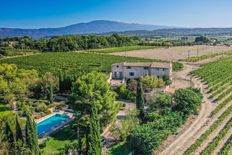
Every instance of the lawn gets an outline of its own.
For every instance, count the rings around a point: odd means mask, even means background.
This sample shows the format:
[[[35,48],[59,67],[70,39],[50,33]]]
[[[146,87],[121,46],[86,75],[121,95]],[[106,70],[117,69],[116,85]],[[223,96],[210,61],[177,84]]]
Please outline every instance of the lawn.
[[[122,142],[122,143],[117,144],[113,146],[111,147],[113,148],[110,148],[108,155],[128,155],[131,151],[127,148],[126,144]]]
[[[111,53],[120,52],[127,51],[140,50],[147,49],[151,49],[160,48],[157,46],[124,46],[122,47],[116,47],[108,48],[96,49],[86,50],[89,52],[104,53]]]
[[[77,141],[76,140],[77,137],[75,128],[72,123],[66,126],[61,130],[55,134],[50,136],[44,143],[43,142],[44,148],[41,144],[40,146],[43,155],[44,154],[58,154],[62,153],[67,145],[73,144]]]

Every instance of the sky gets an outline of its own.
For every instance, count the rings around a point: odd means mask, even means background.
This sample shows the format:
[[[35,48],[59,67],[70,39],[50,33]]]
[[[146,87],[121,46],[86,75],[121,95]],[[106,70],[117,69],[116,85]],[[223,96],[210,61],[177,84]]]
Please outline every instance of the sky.
[[[0,0],[0,27],[21,28],[37,28],[60,27],[83,22],[87,22],[95,20],[105,20],[118,21],[130,23],[150,24],[157,25],[175,26],[182,27],[232,27],[232,0]]]

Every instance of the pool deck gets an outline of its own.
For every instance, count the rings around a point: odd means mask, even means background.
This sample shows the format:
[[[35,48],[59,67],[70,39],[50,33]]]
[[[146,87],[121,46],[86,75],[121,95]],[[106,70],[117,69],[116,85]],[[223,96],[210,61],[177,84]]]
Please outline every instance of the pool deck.
[[[54,112],[41,118],[37,119],[35,119],[35,123],[37,124],[53,116],[57,114],[62,114],[66,113],[70,118],[73,118],[73,114],[71,113],[69,113],[62,111],[58,112]]]

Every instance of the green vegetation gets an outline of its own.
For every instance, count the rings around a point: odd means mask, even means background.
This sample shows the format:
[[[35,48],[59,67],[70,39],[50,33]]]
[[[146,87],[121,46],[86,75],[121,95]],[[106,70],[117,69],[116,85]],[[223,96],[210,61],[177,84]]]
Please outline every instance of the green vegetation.
[[[9,105],[10,106],[8,107],[15,108],[17,104],[18,107],[23,107],[24,104],[29,105],[32,111],[36,113],[43,113],[48,114],[48,107],[47,109],[48,102],[45,101],[50,99],[50,95],[49,95],[51,92],[50,87],[57,88],[57,86],[58,82],[56,77],[55,77],[50,73],[46,73],[40,76],[38,74],[36,70],[32,70],[18,69],[17,65],[5,64],[0,64],[0,101]],[[44,99],[43,101],[35,100],[36,99]],[[0,106],[0,110],[5,108]]]
[[[195,40],[196,43],[201,44],[209,43],[210,40],[206,37],[204,36],[198,36],[200,37],[196,37]]]
[[[30,70],[18,69],[16,65],[1,64],[0,67],[0,100],[4,101],[3,102],[12,104],[14,102],[13,101],[21,99],[26,96],[28,95],[29,91],[33,86],[38,78],[38,75],[36,71],[34,70]]]
[[[210,143],[202,153],[202,155],[205,155],[212,154],[215,149],[219,143],[226,135],[232,127],[232,120],[229,120],[222,130],[220,131],[218,135],[214,138],[212,142],[210,142]]]
[[[141,46],[135,45],[137,46],[130,46],[116,47],[108,48],[96,49],[86,50],[89,52],[104,53],[112,53],[118,52],[131,51],[136,50],[151,49],[159,48],[156,46]]]
[[[203,66],[199,69],[195,71],[192,72],[193,75],[200,78],[203,81],[208,85],[209,89],[211,94],[213,94],[212,97],[218,102],[222,100],[223,98],[225,99],[212,113],[212,114],[216,114],[221,109],[229,103],[232,99],[228,94],[230,94],[231,90],[231,86],[230,86],[232,79],[232,75],[230,71],[231,71],[232,67],[231,62],[232,64],[232,58],[229,57],[218,61],[207,64]]]
[[[67,76],[69,74],[79,75],[83,73],[84,72],[88,72],[94,70],[96,70],[104,72],[109,72],[111,69],[111,65],[114,63],[125,62],[123,61],[132,62],[148,62],[155,61],[157,60],[153,60],[140,58],[129,57],[115,56],[99,54],[89,53],[77,53],[73,52],[71,53],[46,53],[29,56],[25,57],[21,57],[4,60],[0,60],[0,63],[16,64],[19,68],[30,69],[34,69],[40,72],[40,73],[51,72],[57,75],[58,75],[62,72],[67,72]],[[180,70],[183,68],[183,64],[175,62],[174,64],[173,62],[173,70],[176,71]]]
[[[44,141],[44,142],[40,144],[41,153],[44,154],[52,154],[56,155],[59,154],[63,154],[67,149],[73,145],[77,146],[77,142],[76,138],[77,138],[76,126],[74,123],[70,123],[70,124],[66,126],[62,129],[56,133],[48,137],[48,139]]]
[[[119,105],[115,101],[115,94],[110,89],[110,85],[107,81],[107,77],[105,74],[94,72],[92,72],[81,76],[73,83],[72,94],[72,101],[71,101],[73,108],[78,114],[77,119],[78,127],[80,130],[79,138],[78,142],[79,150],[78,150],[80,154],[95,155],[100,155],[102,147],[100,135],[100,130],[115,119],[116,115],[119,110]]]
[[[136,101],[136,93],[138,82],[139,80],[141,84],[142,84],[144,93],[145,92],[150,92],[156,88],[161,88],[165,86],[163,85],[168,85],[172,82],[171,81],[169,77],[165,77],[162,79],[156,78],[158,77],[151,75],[153,76],[146,75],[148,76],[141,77],[141,78],[136,80],[132,79],[128,80],[127,83],[128,84],[123,84],[115,89],[114,90],[118,95],[117,97],[120,99],[130,100],[132,101]]]
[[[222,150],[219,154],[220,155],[229,155],[230,150],[231,152],[232,146],[232,138],[231,140],[232,137],[232,136],[231,136],[224,146]]]
[[[188,89],[183,89],[177,90],[172,98],[166,95],[159,96],[151,103],[149,103],[149,107],[145,113],[144,119],[142,124],[134,128],[129,135],[127,139],[127,142],[131,150],[132,150],[137,154],[143,154],[148,155],[152,154],[154,150],[158,148],[158,147],[169,135],[174,133],[180,125],[181,125],[185,122],[187,117],[198,109],[200,104],[202,100],[202,96],[199,90],[191,88],[186,88]],[[173,100],[176,106],[173,106],[172,102]],[[189,105],[188,109],[185,105]],[[183,105],[182,100],[185,100]]]
[[[142,84],[141,82],[138,82],[137,86],[136,97],[136,105],[137,109],[142,110],[144,109],[144,94]]]
[[[199,69],[193,72],[193,75],[200,78],[200,79],[208,85],[209,93],[211,93],[213,98],[215,99],[215,101],[219,102],[219,105],[212,111],[211,116],[213,116],[219,112],[225,107],[232,101],[232,98],[230,94],[231,92],[231,86],[232,75],[230,71],[231,71],[232,67],[231,62],[232,64],[232,58],[228,58],[224,59],[204,65]],[[222,113],[216,121],[210,127],[191,147],[186,150],[185,155],[189,155],[195,152],[199,146],[203,143],[205,139],[214,132],[231,113],[232,111],[232,106],[230,106],[226,111]],[[214,150],[218,144],[220,140],[224,137],[229,127],[230,128],[231,128],[231,124],[227,124],[225,128],[224,129],[220,131],[219,135],[213,140],[203,152],[203,154],[211,154]]]
[[[115,145],[109,150],[108,155],[127,155],[131,152],[128,148],[124,142],[120,143]]]
[[[94,49],[112,47],[116,47],[127,46],[136,45],[141,42],[141,39],[137,37],[132,37],[124,36],[116,34],[113,34],[109,36],[86,35],[83,35],[57,36],[49,38],[44,38],[37,40],[35,40],[29,37],[23,37],[5,38],[0,40],[0,46],[6,47],[10,47],[11,46],[17,49],[29,49],[42,51],[57,52],[79,51],[80,50]]]
[[[214,132],[219,125],[221,125],[221,124],[225,118],[229,116],[232,112],[232,106],[230,106],[217,120],[216,122],[212,124],[208,130],[199,138],[197,140],[194,144],[185,151],[184,155],[190,155],[196,151],[197,149],[204,141],[210,134]]]
[[[109,72],[111,69],[111,65],[114,63],[122,62],[126,61],[131,62],[148,62],[152,61],[148,59],[136,58],[127,57],[115,56],[98,54],[90,53],[77,53],[71,52],[73,53],[46,53],[30,56],[18,58],[14,58],[6,60],[1,60],[0,63],[5,63],[16,64],[18,67],[28,69],[34,69],[40,72],[40,73],[51,72],[57,75],[61,72],[65,72],[73,74],[78,75],[82,74],[84,72],[88,72],[94,70],[102,71],[105,72]]]
[[[36,131],[35,124],[31,118],[30,114],[26,112],[25,114],[27,119],[18,119],[20,118],[16,114],[11,111],[3,111],[1,112],[0,113],[0,147],[1,153],[6,154],[31,154],[38,155],[39,153],[38,144],[38,140]],[[28,107],[26,107],[25,111],[28,111]]]
[[[11,47],[6,48],[2,47],[1,49],[0,47],[0,58],[6,56],[13,56],[24,55],[37,53],[40,52],[36,50],[24,49],[19,49],[9,48]]]

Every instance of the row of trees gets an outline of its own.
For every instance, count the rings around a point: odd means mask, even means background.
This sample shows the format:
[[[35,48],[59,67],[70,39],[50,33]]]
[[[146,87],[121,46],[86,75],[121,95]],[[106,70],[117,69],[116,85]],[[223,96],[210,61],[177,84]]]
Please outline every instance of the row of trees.
[[[14,121],[8,118],[10,117],[6,115],[4,116],[6,117],[2,116],[0,117],[1,123],[0,130],[1,128],[0,139],[0,150],[1,154],[15,154],[22,155],[26,154],[39,155],[39,152],[38,139],[35,124],[33,120],[30,115],[32,115],[27,107],[24,107],[26,112],[25,115],[26,119],[26,123],[24,119],[19,119],[18,114],[14,115],[15,119]]]
[[[107,36],[87,35],[65,36],[57,36],[49,38],[45,38],[37,40],[35,40],[29,37],[21,37],[7,38],[0,40],[0,46],[13,46],[14,48],[21,49],[30,49],[42,51],[55,52],[64,52],[81,50],[92,49],[111,47],[116,47],[125,46],[136,45],[142,40],[137,37],[129,37],[116,34],[111,34],[113,35]]]

